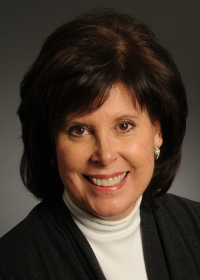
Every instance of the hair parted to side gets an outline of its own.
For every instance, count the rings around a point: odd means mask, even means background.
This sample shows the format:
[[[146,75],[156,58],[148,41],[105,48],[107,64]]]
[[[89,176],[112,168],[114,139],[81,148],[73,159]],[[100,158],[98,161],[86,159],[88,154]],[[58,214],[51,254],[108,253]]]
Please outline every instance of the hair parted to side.
[[[140,21],[129,16],[111,10],[103,9],[82,16],[60,27],[47,38],[38,57],[26,74],[21,84],[21,103],[18,110],[18,114],[22,125],[22,137],[24,145],[24,150],[21,162],[21,177],[27,188],[38,198],[47,199],[60,195],[63,191],[63,186],[57,169],[51,163],[56,158],[55,151],[55,137],[61,129],[66,116],[72,113],[76,116],[90,113],[97,109],[107,100],[112,86],[118,83],[124,84],[133,96],[133,100],[137,101],[142,109],[147,109],[151,121],[159,120],[162,128],[163,141],[160,158],[155,162],[154,174],[146,192],[151,197],[164,194],[170,187],[180,164],[182,143],[185,132],[187,112],[187,103],[185,90],[178,70],[170,54],[159,42],[149,27]]]

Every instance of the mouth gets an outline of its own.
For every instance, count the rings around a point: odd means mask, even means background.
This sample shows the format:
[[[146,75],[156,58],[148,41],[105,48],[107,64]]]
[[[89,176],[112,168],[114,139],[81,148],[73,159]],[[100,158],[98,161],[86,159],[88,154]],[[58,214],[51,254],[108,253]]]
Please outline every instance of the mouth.
[[[109,187],[117,185],[121,183],[126,176],[128,172],[124,172],[124,173],[114,177],[111,177],[107,179],[101,179],[89,176],[90,177],[87,177],[91,183],[93,183],[95,185],[103,187]]]

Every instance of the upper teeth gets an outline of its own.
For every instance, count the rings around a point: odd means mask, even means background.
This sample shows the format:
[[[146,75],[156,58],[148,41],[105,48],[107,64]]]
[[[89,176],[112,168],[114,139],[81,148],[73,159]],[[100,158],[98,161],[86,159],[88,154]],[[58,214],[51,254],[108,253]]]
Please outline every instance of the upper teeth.
[[[105,187],[110,186],[114,186],[118,184],[123,180],[126,175],[126,172],[122,174],[112,178],[106,179],[99,179],[91,177],[88,178],[92,181],[90,182],[94,183],[96,185]]]

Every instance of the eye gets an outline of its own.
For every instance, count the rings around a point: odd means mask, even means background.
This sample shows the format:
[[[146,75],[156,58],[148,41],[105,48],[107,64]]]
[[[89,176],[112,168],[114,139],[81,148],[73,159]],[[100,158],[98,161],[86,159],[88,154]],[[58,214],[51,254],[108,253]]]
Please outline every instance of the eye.
[[[129,132],[135,125],[133,123],[129,122],[122,122],[124,123],[120,123],[118,126],[120,132]]]
[[[90,133],[85,127],[81,126],[73,126],[75,127],[71,127],[69,130],[69,134],[73,136],[78,136],[76,137],[86,135],[90,134]]]

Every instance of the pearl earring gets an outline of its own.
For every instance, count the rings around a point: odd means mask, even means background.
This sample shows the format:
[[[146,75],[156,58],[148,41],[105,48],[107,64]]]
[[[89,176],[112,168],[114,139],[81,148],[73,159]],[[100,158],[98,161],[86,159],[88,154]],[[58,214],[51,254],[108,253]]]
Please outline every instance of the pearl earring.
[[[155,160],[157,160],[159,158],[160,154],[160,148],[155,146],[154,149]]]

